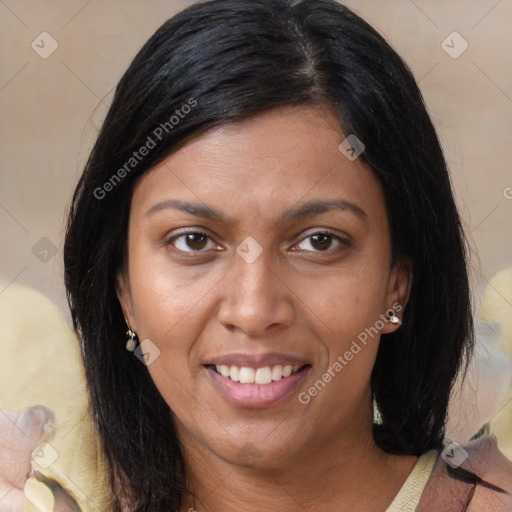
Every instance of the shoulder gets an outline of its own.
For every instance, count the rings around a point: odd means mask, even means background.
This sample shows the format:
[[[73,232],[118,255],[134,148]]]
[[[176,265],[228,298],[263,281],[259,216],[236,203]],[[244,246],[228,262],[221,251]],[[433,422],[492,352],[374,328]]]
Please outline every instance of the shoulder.
[[[439,454],[433,470],[425,488],[416,512],[434,512],[440,510],[444,512],[510,512],[512,508],[512,464],[503,453],[499,450],[496,438],[491,435],[485,435],[461,446],[456,443],[451,443]]]

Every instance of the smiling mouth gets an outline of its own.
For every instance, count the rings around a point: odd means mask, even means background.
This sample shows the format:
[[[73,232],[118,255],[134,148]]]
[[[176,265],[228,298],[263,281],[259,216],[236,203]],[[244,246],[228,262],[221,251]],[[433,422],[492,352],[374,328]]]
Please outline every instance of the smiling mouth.
[[[232,381],[241,384],[252,384],[267,385],[284,379],[299,372],[307,367],[311,366],[310,364],[298,365],[268,365],[258,368],[234,365],[219,365],[207,364],[206,367],[212,369],[221,376],[228,378]]]

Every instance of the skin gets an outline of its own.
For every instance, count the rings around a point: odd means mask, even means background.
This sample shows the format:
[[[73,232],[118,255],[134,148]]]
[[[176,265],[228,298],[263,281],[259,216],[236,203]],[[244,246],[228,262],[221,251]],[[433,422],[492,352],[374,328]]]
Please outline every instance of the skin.
[[[405,306],[409,296],[412,270],[404,260],[391,265],[390,233],[383,192],[378,180],[360,158],[350,162],[337,147],[346,137],[334,112],[328,106],[279,107],[249,119],[231,123],[197,137],[143,176],[134,190],[129,221],[127,264],[118,276],[118,293],[127,321],[141,340],[150,339],[162,352],[147,368],[171,410],[183,448],[189,483],[195,490],[195,505],[198,511],[385,511],[412,470],[417,457],[388,455],[379,449],[373,440],[370,377],[379,342],[378,334],[305,406],[298,401],[297,393],[309,389],[349,348],[353,340],[396,303]],[[203,365],[215,356],[232,352],[264,353],[273,351],[294,354],[310,362],[312,368],[297,392],[269,408],[236,407],[215,390]],[[364,217],[349,210],[332,209],[310,217],[282,222],[284,211],[310,200],[345,199],[365,211]],[[169,208],[146,214],[155,204],[170,199],[179,199],[217,208],[228,218],[225,222],[197,217],[192,214]],[[247,263],[235,250],[250,235],[264,250],[253,263]],[[210,238],[197,238],[189,244],[180,229],[205,231]],[[333,238],[309,238],[329,228],[349,245]],[[401,327],[386,322],[380,332],[387,333]],[[182,510],[187,511],[194,503],[183,497]]]
[[[45,482],[53,494],[53,512],[75,512],[79,509],[72,497],[56,482],[45,477],[37,471],[32,471],[32,454],[36,448],[48,435],[54,422],[54,417],[50,410],[42,406],[35,406],[24,409],[20,413],[0,408],[0,512],[17,512],[23,510],[27,499],[24,490],[29,478]]]
[[[8,512],[22,510],[25,502],[25,497],[23,490],[31,469],[32,453],[40,441],[45,432],[45,424],[50,423],[50,417],[43,408],[33,407],[24,410],[20,413],[0,408],[0,510]]]

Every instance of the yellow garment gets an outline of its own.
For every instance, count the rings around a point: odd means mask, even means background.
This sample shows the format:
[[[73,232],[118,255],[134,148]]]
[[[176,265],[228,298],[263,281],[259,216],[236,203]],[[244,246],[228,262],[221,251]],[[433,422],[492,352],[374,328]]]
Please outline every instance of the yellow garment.
[[[498,346],[502,352],[512,358],[512,312],[511,308],[512,300],[512,266],[497,273],[490,281],[481,303],[480,318],[486,321],[498,324],[502,333],[497,341]],[[502,399],[497,414],[490,424],[490,432],[498,438],[501,451],[512,461],[512,384]]]
[[[29,477],[24,487],[24,491],[26,499],[26,502],[24,506],[24,512],[50,512],[54,510],[55,504],[55,500],[50,488],[43,483]]]
[[[0,294],[0,408],[16,411],[38,404],[46,406],[55,413],[55,436],[47,442],[41,442],[33,453],[32,469],[61,484],[78,503],[83,512],[105,512],[109,510],[109,499],[111,495],[106,462],[100,446],[99,437],[87,406],[88,402],[84,378],[76,336],[68,326],[60,311],[47,297],[35,290],[13,283]],[[44,484],[31,478],[26,488],[27,494],[46,508],[35,508],[37,504],[26,503],[24,512],[52,512],[53,508]]]

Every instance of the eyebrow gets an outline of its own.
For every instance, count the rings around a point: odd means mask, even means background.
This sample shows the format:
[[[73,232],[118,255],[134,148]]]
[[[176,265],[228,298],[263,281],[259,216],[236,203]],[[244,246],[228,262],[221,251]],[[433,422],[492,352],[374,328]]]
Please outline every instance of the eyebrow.
[[[308,218],[336,209],[353,213],[365,221],[368,217],[365,211],[357,205],[344,199],[329,199],[306,202],[284,212],[281,218],[281,222],[290,222],[296,220]],[[197,217],[214,221],[219,221],[223,223],[229,223],[229,220],[224,213],[217,209],[202,204],[173,199],[168,199],[155,204],[146,212],[145,216],[147,217],[168,209],[174,209],[188,213]]]

